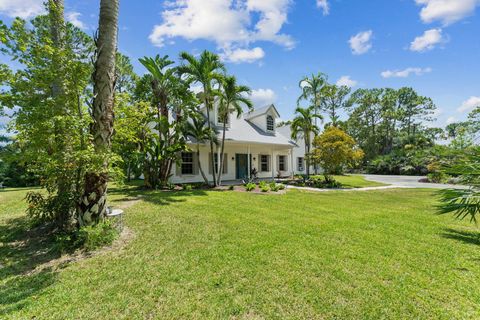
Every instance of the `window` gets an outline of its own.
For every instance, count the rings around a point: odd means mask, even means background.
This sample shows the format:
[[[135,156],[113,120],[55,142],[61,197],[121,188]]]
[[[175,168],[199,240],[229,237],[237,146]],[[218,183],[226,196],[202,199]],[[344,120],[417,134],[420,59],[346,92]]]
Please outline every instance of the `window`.
[[[281,155],[277,158],[279,159],[279,163],[278,168],[279,166],[279,171],[286,171],[286,156],[282,155]]]
[[[274,131],[275,129],[275,123],[274,119],[271,115],[267,115],[266,119],[267,123],[267,130],[270,131]]]
[[[297,160],[297,170],[300,171],[304,171],[304,158],[302,157],[298,157]]]
[[[260,171],[262,172],[266,172],[270,171],[269,166],[269,156],[267,155],[260,155]]]
[[[193,153],[189,152],[183,152],[181,156],[182,162],[181,167],[181,171],[182,175],[190,175],[194,174]]]

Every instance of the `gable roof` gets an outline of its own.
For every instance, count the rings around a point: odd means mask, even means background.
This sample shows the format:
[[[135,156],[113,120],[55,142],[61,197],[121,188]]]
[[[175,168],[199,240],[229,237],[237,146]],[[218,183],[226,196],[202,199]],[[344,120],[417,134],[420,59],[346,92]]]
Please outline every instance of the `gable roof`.
[[[273,110],[278,116],[278,112],[273,105],[271,105],[257,110],[255,114],[252,117],[252,113],[244,113],[239,116],[241,117],[231,116],[230,119],[230,126],[227,127],[225,133],[225,141],[232,143],[241,143],[262,144],[277,145],[289,148],[296,146],[295,142],[290,139],[291,138],[283,135],[277,130],[274,132],[266,132],[249,120],[269,112],[269,110]],[[222,127],[220,127],[211,122],[212,126],[218,130],[218,138],[221,138],[222,132]],[[187,141],[191,143],[197,142],[192,137],[188,137]]]
[[[275,113],[276,118],[280,118],[280,115],[278,111],[274,105],[272,104],[267,106],[266,106],[249,112],[244,114],[245,119],[250,120],[257,117],[267,114],[271,109]]]

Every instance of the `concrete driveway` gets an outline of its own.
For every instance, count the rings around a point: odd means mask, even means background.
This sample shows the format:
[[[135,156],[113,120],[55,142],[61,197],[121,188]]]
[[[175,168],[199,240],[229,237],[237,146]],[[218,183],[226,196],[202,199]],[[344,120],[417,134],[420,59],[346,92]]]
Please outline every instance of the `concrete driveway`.
[[[429,183],[425,183],[417,182],[426,176],[407,176],[385,175],[376,175],[366,174],[362,176],[364,176],[366,180],[368,180],[388,184],[394,186],[414,188],[423,188],[446,189],[464,189],[469,187],[458,185],[441,184]]]

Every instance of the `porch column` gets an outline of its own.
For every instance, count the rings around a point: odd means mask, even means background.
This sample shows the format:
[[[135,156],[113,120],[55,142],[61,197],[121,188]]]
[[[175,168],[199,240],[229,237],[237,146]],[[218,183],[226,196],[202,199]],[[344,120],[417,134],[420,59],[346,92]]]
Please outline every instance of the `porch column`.
[[[247,150],[247,160],[248,176],[249,181],[251,178],[251,164],[250,153],[251,155],[250,149],[250,145],[248,145]]]
[[[289,152],[291,156],[291,177],[293,178],[295,174],[295,170],[294,166],[296,166],[296,163],[294,163],[294,158],[293,151],[291,148]]]
[[[274,151],[275,150],[271,149],[271,168],[272,176],[272,180],[275,180],[275,172],[274,167],[275,169],[274,158],[275,160],[274,155]]]

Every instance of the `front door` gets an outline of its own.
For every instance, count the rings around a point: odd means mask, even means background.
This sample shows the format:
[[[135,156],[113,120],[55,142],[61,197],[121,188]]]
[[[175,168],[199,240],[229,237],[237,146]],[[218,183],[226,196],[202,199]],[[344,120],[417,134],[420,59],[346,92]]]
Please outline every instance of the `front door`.
[[[236,179],[246,179],[248,176],[248,155],[246,154],[236,154]]]

